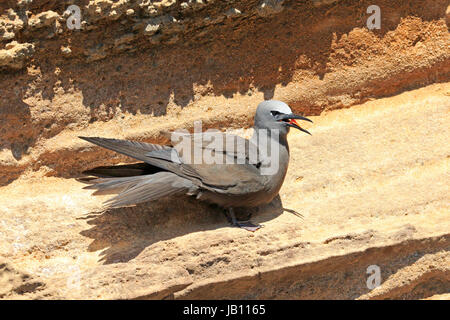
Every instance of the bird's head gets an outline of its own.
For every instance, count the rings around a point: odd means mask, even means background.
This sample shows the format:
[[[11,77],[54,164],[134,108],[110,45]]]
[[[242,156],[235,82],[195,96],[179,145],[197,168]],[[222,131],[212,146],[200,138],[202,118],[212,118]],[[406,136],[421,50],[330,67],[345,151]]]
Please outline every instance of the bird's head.
[[[278,129],[280,132],[280,134],[286,134],[289,132],[289,128],[292,127],[304,132],[310,134],[307,130],[302,128],[296,120],[297,119],[312,122],[311,120],[302,116],[294,114],[290,108],[286,103],[280,101],[274,100],[267,100],[260,103],[257,108],[255,116],[255,127],[259,129]]]

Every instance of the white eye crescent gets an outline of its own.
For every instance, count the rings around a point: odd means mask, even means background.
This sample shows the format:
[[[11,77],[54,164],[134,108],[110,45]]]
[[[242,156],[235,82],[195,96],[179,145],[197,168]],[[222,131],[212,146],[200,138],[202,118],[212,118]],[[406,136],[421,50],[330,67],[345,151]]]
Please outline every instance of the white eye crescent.
[[[276,116],[280,114],[282,113],[278,111],[277,111],[271,111],[272,116]]]

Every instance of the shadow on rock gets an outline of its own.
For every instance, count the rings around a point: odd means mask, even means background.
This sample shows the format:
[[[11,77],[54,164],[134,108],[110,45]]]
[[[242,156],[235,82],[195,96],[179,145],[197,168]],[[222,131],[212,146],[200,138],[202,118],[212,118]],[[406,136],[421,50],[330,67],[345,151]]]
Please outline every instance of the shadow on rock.
[[[195,232],[211,230],[222,228],[233,228],[226,219],[221,208],[198,201],[193,198],[179,197],[181,198],[167,198],[149,203],[145,203],[132,207],[111,209],[101,213],[94,212],[78,219],[87,219],[92,228],[83,231],[79,234],[94,240],[87,249],[91,252],[102,250],[101,259],[105,264],[127,262],[139,255],[145,248],[157,242],[171,239]],[[258,208],[242,209],[236,209],[236,215],[238,219],[245,218],[251,213],[251,222],[262,224],[279,216],[284,210],[279,195],[269,204]]]

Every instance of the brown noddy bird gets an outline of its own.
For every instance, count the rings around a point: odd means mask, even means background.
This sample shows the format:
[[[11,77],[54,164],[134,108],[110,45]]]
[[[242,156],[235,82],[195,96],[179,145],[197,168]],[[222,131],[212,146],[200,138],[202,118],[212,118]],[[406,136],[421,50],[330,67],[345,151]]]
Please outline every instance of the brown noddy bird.
[[[180,143],[168,146],[133,141],[93,137],[80,137],[80,138],[107,149],[123,154],[144,162],[133,164],[94,168],[83,173],[97,177],[84,180],[91,184],[84,189],[96,189],[94,195],[105,194],[118,194],[105,203],[107,208],[117,208],[155,200],[163,197],[182,194],[196,196],[197,199],[215,204],[225,209],[226,216],[233,225],[252,231],[257,230],[260,226],[247,221],[237,221],[233,209],[259,206],[271,202],[277,195],[285,178],[289,161],[289,149],[287,141],[287,135],[291,127],[310,133],[299,125],[295,119],[312,121],[302,116],[293,114],[289,106],[281,101],[267,100],[258,105],[254,121],[254,134],[250,140],[233,135],[219,132],[189,133],[179,135],[178,138],[189,144]],[[200,151],[200,162],[195,157],[195,147]]]

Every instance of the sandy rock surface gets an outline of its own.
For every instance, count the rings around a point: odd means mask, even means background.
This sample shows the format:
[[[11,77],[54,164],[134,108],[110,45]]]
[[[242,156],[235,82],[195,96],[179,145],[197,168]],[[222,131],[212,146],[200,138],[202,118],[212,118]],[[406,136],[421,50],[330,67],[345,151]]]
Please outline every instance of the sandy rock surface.
[[[450,57],[449,8],[448,0],[377,1],[382,17],[380,29],[367,29],[367,9],[373,1],[313,0],[178,1],[112,0],[74,1],[21,0],[0,2],[0,299],[113,298],[183,299],[188,298],[224,298],[447,299],[450,291],[449,224]],[[230,227],[219,209],[187,199],[167,199],[131,208],[100,212],[101,204],[107,197],[92,197],[76,179],[82,171],[97,166],[132,162],[130,158],[90,145],[76,136],[103,136],[158,143],[167,142],[161,132],[183,128],[192,131],[195,120],[202,120],[203,129],[231,130],[248,137],[257,103],[270,98],[286,101],[294,111],[313,118],[314,124],[305,126],[313,135],[290,133],[291,157],[289,172],[278,199],[266,207],[254,210],[254,220],[266,226],[254,234]],[[369,290],[367,267],[380,267],[381,286]],[[77,2],[81,13],[79,29],[68,28],[74,16],[67,8]]]
[[[373,101],[349,109],[333,111],[313,118],[314,124],[306,127],[314,134],[310,137],[299,133],[291,133],[289,139],[292,157],[287,177],[278,199],[254,213],[254,222],[264,223],[264,228],[254,233],[230,227],[219,209],[180,198],[99,213],[101,202],[108,196],[92,197],[77,180],[52,177],[19,179],[1,189],[0,257],[4,261],[2,274],[9,287],[1,293],[3,298],[328,298],[424,298],[448,292],[450,280],[450,263],[449,158],[450,86],[438,84],[392,97]],[[367,268],[376,264],[381,270],[382,285],[372,291],[367,288]]]

